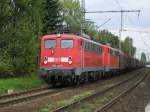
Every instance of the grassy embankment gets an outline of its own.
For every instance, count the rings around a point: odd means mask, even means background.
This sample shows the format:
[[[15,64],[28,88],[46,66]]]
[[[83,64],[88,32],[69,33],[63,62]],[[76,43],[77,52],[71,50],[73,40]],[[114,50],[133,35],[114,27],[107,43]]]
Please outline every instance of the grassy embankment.
[[[0,79],[0,94],[2,94],[6,93],[8,89],[12,89],[16,92],[23,91],[35,88],[39,88],[38,87],[46,85],[45,82],[36,75],[30,75],[32,76],[20,77],[16,78]]]

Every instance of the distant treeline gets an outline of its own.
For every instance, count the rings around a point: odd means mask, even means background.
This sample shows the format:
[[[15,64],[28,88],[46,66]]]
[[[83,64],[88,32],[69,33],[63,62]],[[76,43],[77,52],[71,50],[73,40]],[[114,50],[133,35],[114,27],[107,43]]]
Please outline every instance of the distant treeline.
[[[81,8],[79,0],[0,0],[0,77],[20,76],[24,75],[28,75],[32,72],[35,72],[38,68],[39,64],[40,50],[40,43],[41,35],[45,34],[49,34],[52,32],[58,31],[64,28],[70,29],[71,32],[80,32],[81,16],[81,11],[80,13]],[[91,21],[85,21],[86,29],[86,33],[92,37],[99,42],[103,42],[110,43],[113,47],[118,48],[118,36],[113,35],[113,34],[106,30],[99,31],[97,26]],[[133,42],[131,38],[127,37],[122,43],[123,52],[124,51],[128,54],[130,51],[133,56],[136,50],[133,46]],[[129,49],[129,45],[130,47],[132,49]]]
[[[150,62],[146,62],[146,65],[150,65]]]

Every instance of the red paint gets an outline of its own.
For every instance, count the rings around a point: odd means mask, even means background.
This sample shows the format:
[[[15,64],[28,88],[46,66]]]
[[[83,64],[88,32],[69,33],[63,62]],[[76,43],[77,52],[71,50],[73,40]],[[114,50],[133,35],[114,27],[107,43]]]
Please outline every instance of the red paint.
[[[47,35],[42,37],[41,50],[41,60],[40,67],[45,67],[47,68],[52,67],[59,66],[59,65],[63,67],[98,67],[103,66],[103,58],[102,54],[97,53],[90,51],[85,50],[84,47],[83,48],[85,42],[93,43],[93,41],[77,36],[76,35],[62,34],[58,39],[57,35]],[[47,57],[53,57],[58,59],[62,57],[67,57],[71,56],[72,58],[72,64],[71,64],[64,62],[49,62],[46,64],[44,64],[44,59],[45,55]],[[44,40],[55,39],[57,44],[55,49],[46,49],[44,46]],[[68,39],[68,40],[72,39],[74,42],[74,47],[72,48],[61,48],[60,43],[61,45],[61,40],[63,40],[64,39]],[[101,45],[100,43],[99,46]]]
[[[76,35],[68,34],[63,34],[59,35],[46,35],[42,37],[41,46],[41,58],[40,67],[43,68],[48,68],[59,67],[57,68],[64,67],[86,67],[106,67],[117,69],[119,69],[119,60],[121,69],[139,66],[142,66],[143,64],[142,62],[127,55],[122,52],[119,52],[119,50],[111,47],[107,45],[102,45],[104,44],[97,43],[89,39],[84,38]],[[103,48],[103,53],[98,53],[84,49],[85,42],[91,43]],[[75,42],[73,43],[74,47],[72,48],[61,48],[60,43],[61,45],[61,40],[64,40],[62,39],[66,39],[69,40],[71,39]],[[45,40],[50,40],[48,39],[52,39],[56,40],[56,48],[50,48],[52,49],[45,48],[44,43]],[[63,57],[72,57],[72,63],[70,64],[66,62],[60,62],[60,59]],[[46,64],[44,64],[44,57],[50,58],[48,57],[55,58],[55,62],[49,62]],[[110,49],[114,52],[118,52],[118,55],[113,55],[110,53]],[[119,59],[119,54],[121,58]]]

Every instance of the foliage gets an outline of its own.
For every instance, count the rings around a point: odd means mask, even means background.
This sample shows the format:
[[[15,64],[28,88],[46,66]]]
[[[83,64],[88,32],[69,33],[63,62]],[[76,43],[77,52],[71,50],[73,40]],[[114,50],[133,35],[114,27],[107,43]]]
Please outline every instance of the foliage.
[[[64,21],[65,26],[66,24],[67,29],[69,29],[71,33],[72,32],[80,32],[81,20],[81,10],[80,1],[78,0],[60,0],[61,5],[63,10],[62,10]],[[105,43],[109,43],[112,47],[117,48],[119,48],[119,37],[106,30],[99,31],[98,27],[93,23],[95,22],[89,21],[85,21],[86,31],[87,34],[93,39],[99,42]],[[127,53],[133,55],[135,54],[136,49],[137,48],[133,47],[133,40],[131,38],[127,37],[122,43],[122,50]],[[128,47],[131,46],[130,48]],[[131,40],[131,44],[130,42]]]
[[[108,43],[113,47],[115,48],[119,48],[118,45],[119,45],[119,41],[118,36],[113,35],[112,33],[106,30],[103,30],[99,32],[99,39],[98,37],[99,42]]]
[[[52,32],[60,30],[64,26],[70,30],[70,32],[80,32],[81,20],[81,8],[79,0],[0,0],[0,37],[0,77],[9,76],[19,76],[29,74],[36,70],[38,66],[38,62],[37,58],[39,57],[40,47],[40,38],[43,32],[45,34]],[[118,48],[118,37],[114,35],[107,30],[99,31],[98,27],[91,21],[85,21],[86,33],[92,37],[95,40],[99,42],[110,43],[113,47]],[[131,53],[133,56],[136,50],[133,45],[133,40],[128,37],[122,42],[122,46],[123,50],[127,53]],[[130,50],[128,46],[132,46]]]
[[[45,10],[43,23],[44,25],[43,29],[43,33],[48,34],[48,33],[57,31],[62,24],[62,20],[61,11],[60,13],[61,9],[60,5],[59,0],[45,0],[44,3],[44,8]]]
[[[72,103],[76,101],[80,100],[91,95],[96,91],[92,90],[88,90],[90,91],[83,92],[79,94],[76,95],[64,100],[60,101],[52,102],[51,104],[51,102],[45,107],[38,112],[50,112],[48,111],[52,110],[57,106],[61,107]]]
[[[45,81],[43,81],[36,75],[32,75],[29,77],[25,76],[27,77],[12,78],[4,79],[0,79],[0,86],[1,84],[0,89],[0,94],[4,94],[8,89],[13,89],[15,92],[28,90],[34,88],[38,88],[46,83],[43,82]]]
[[[135,52],[136,52],[136,48],[133,46],[133,42],[132,38],[128,37],[126,37],[126,38],[122,44],[122,50],[126,53],[132,55],[130,56],[134,56]]]
[[[41,30],[42,25],[41,22],[42,22],[41,15],[42,9],[41,4],[42,4],[41,0],[35,0],[37,1],[31,0],[6,0],[5,2],[1,2],[0,6],[2,14],[1,16],[0,14],[0,23],[2,26],[0,30],[1,35],[0,38],[1,39],[0,44],[0,55],[1,59],[0,60],[2,60],[0,64],[0,77],[6,76],[7,75],[11,76],[18,75],[25,75],[35,70],[37,65],[36,61],[37,51],[38,53],[37,45],[38,47],[37,40],[38,34]]]
[[[147,61],[146,56],[144,52],[142,52],[141,57],[141,62],[142,60],[145,64]]]
[[[60,2],[62,9],[62,15],[64,20],[63,24],[66,26],[69,31],[70,29],[70,32],[79,32],[80,30],[81,18],[80,20],[81,16],[81,12],[80,1],[78,0],[60,0]]]
[[[150,65],[150,62],[146,62],[146,65]]]

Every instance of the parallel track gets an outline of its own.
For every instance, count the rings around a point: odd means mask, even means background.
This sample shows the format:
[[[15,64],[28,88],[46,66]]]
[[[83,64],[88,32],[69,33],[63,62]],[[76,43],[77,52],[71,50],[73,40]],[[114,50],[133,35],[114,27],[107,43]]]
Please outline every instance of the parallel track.
[[[105,112],[109,109],[116,103],[120,100],[120,98],[127,94],[139,85],[147,76],[147,74],[145,74],[141,79],[140,77],[140,81],[139,79],[135,84],[128,88],[124,91],[111,100],[107,103],[95,111],[96,112]]]
[[[35,92],[41,91],[49,88],[49,86],[44,86],[46,87],[43,87],[35,89],[25,91],[13,93],[12,94],[8,94],[0,95],[0,102],[2,100],[11,98],[21,96],[27,94],[29,94]]]
[[[50,89],[50,87],[45,87],[41,88],[30,90],[29,91],[21,92],[10,94],[0,96],[0,107],[6,107],[14,105],[21,103],[22,103],[33,100],[37,98],[40,98],[44,96],[53,95],[60,92],[67,90],[70,88],[71,90],[70,86],[69,88],[57,89]],[[69,107],[77,103],[95,96],[106,92],[113,88],[114,88],[124,83],[130,81],[128,80],[134,79],[136,75],[134,75],[127,79],[114,85],[110,87],[105,89],[105,90],[97,92],[98,93],[95,93],[92,95],[82,99],[79,101],[73,103],[69,105],[64,106],[53,111],[54,112],[60,112],[60,111]]]
[[[78,104],[86,100],[88,100],[95,97],[99,95],[105,94],[105,93],[110,91],[111,90],[120,86],[128,82],[129,81],[133,80],[135,77],[139,77],[140,72],[137,73],[129,78],[124,80],[120,82],[115,84],[116,85],[112,85],[112,86],[105,89],[101,91],[96,92],[93,94],[81,99],[77,101],[73,101],[75,102],[69,104],[56,109],[51,112],[65,112],[65,109],[66,111],[69,107],[73,107]],[[138,80],[138,85],[141,81],[141,79],[142,81],[145,77],[146,76],[142,77],[142,80],[141,78],[139,82]]]
[[[0,107],[6,107],[20,103],[26,102],[32,100],[37,99],[35,98],[40,98],[47,95],[52,95],[56,93],[61,92],[67,89],[68,88],[58,89],[49,89],[49,87],[43,87],[45,88],[41,88],[28,91],[24,92],[16,93],[13,94],[0,96]]]

